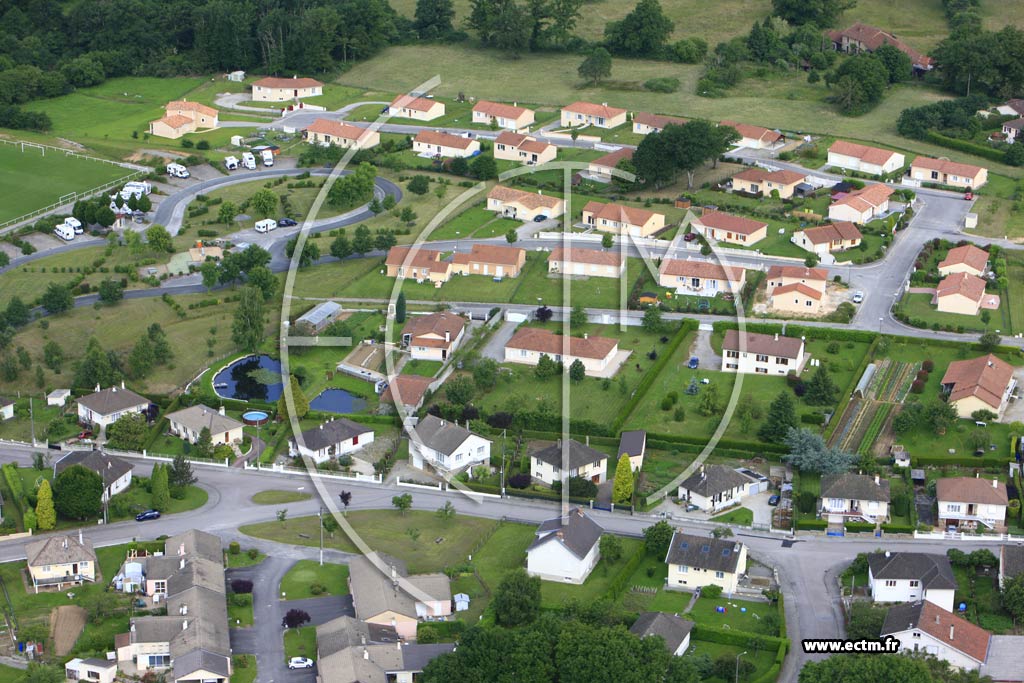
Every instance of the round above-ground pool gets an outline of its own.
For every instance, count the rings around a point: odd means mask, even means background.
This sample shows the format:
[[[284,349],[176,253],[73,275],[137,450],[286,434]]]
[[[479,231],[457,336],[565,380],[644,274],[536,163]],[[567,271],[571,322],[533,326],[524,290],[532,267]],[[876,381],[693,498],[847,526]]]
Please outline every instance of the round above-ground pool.
[[[244,423],[251,426],[257,426],[266,424],[270,418],[267,412],[255,410],[244,412],[241,417]]]
[[[253,355],[236,360],[218,372],[213,379],[214,391],[222,398],[241,400],[257,400],[269,402],[277,401],[283,390],[280,362],[266,355]],[[276,376],[276,382],[268,382],[267,379]]]
[[[334,388],[327,388],[310,401],[310,409],[320,411],[344,414],[359,412],[365,408],[367,404],[363,398],[354,395],[344,389]]]

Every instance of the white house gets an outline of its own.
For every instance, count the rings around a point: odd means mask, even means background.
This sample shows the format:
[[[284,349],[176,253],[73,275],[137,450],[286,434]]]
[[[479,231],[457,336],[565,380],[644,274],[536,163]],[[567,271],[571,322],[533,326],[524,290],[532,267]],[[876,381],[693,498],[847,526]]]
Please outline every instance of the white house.
[[[630,628],[630,632],[642,639],[649,636],[659,636],[663,639],[666,649],[674,656],[681,656],[688,650],[691,632],[695,624],[676,615],[662,612],[645,612],[641,614]]]
[[[66,469],[75,465],[80,465],[98,474],[103,480],[104,489],[102,497],[105,501],[127,489],[131,485],[133,464],[127,460],[111,455],[99,450],[80,450],[66,453],[54,463],[53,469],[54,479]]]
[[[690,590],[710,585],[720,585],[725,593],[730,594],[736,591],[739,579],[746,571],[747,557],[746,546],[736,541],[683,533],[677,529],[673,536],[665,560],[668,565],[666,589]]]
[[[945,555],[910,552],[893,552],[886,551],[868,554],[868,568],[869,588],[874,601],[882,603],[901,603],[925,600],[951,612],[954,605],[954,595],[957,585],[949,560]]]
[[[986,479],[967,477],[940,478],[936,483],[936,495],[938,503],[939,528],[973,531],[980,529],[1006,532],[1006,514],[1008,499],[1006,484],[995,479]]]
[[[879,175],[891,173],[903,167],[905,163],[905,157],[900,153],[841,140],[836,140],[828,149],[827,165],[870,175]]]
[[[179,410],[167,415],[171,433],[188,442],[194,444],[198,442],[201,433],[204,428],[209,430],[211,438],[213,444],[223,444],[240,443],[243,438],[243,424],[239,421],[227,416],[223,406],[216,410],[200,404]]]
[[[68,661],[65,665],[66,679],[73,681],[87,681],[91,683],[113,683],[117,670],[117,662],[96,658],[75,658]]]
[[[9,420],[14,418],[15,402],[12,400],[4,398],[0,398],[0,420]]]
[[[821,503],[820,516],[834,524],[840,524],[847,520],[874,523],[884,523],[888,518],[890,495],[889,480],[848,472],[822,476],[820,488]]]
[[[805,358],[803,339],[748,332],[741,333],[737,330],[730,329],[725,332],[722,346],[723,354],[722,371],[744,373],[774,375],[785,375],[792,371],[798,373],[802,370]]]
[[[704,511],[714,511],[740,504],[743,497],[751,492],[751,484],[756,486],[757,481],[751,477],[725,465],[713,464],[708,466],[703,465],[689,477],[679,484],[678,491],[679,499],[693,505]]]
[[[424,469],[428,466],[442,473],[455,474],[478,465],[489,465],[490,459],[491,441],[477,435],[453,422],[440,419],[432,415],[427,415],[410,431],[409,446],[410,460],[415,468]]]
[[[574,477],[589,479],[594,483],[599,485],[607,479],[608,456],[604,453],[596,450],[573,439],[569,439],[565,444],[565,453],[563,453],[563,442],[560,440],[554,444],[531,454],[531,474],[533,478],[550,486],[556,481],[565,481]]]
[[[423,315],[411,316],[402,331],[402,344],[409,349],[412,360],[425,360],[446,361],[458,346],[463,337],[465,329],[465,321],[461,316],[448,312],[442,312]]]
[[[566,515],[547,520],[538,527],[535,538],[527,550],[527,573],[543,580],[577,584],[583,584],[600,559],[599,542],[604,529],[578,508],[574,508]]]
[[[547,329],[532,327],[519,327],[506,344],[504,350],[504,361],[511,363],[521,363],[536,366],[545,355],[569,368],[577,359],[583,364],[586,376],[612,376],[623,360],[619,356],[618,339],[585,334],[581,337],[558,335]]]
[[[47,406],[58,406],[63,407],[71,395],[71,391],[68,389],[55,389],[47,395]]]
[[[331,458],[352,453],[361,449],[374,441],[374,430],[346,418],[336,418],[301,433],[301,439],[292,438],[290,445],[290,454],[310,457],[318,464],[325,462]]]
[[[95,392],[77,399],[79,422],[96,425],[101,428],[108,426],[124,415],[135,413],[141,414],[145,413],[149,405],[149,400],[127,389],[123,385],[119,387],[113,386],[101,391],[98,385]]]
[[[901,651],[926,653],[934,656],[960,670],[978,670],[987,659],[992,636],[989,632],[958,616],[927,601],[921,601],[892,607],[887,614],[881,632],[882,637],[891,636],[899,640]]]

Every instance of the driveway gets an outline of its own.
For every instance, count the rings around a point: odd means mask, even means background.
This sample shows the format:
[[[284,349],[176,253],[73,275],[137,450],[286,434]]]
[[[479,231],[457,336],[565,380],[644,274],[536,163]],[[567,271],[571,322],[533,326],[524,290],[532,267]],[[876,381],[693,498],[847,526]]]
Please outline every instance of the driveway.
[[[504,347],[513,335],[515,330],[520,323],[513,321],[505,321],[492,335],[485,345],[481,352],[481,356],[487,358],[491,358],[500,363],[505,362]]]
[[[713,350],[711,343],[711,338],[712,332],[707,330],[699,330],[689,352],[690,356],[695,356],[699,359],[700,365],[699,367],[710,370],[719,370],[722,366],[722,357]]]

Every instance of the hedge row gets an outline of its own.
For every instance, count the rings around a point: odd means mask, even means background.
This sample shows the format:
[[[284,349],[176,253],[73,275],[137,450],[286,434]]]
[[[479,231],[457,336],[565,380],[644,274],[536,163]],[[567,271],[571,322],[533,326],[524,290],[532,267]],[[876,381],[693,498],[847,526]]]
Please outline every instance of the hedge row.
[[[1024,485],[1023,487],[1024,481],[1021,476],[1020,469],[1018,469],[1014,475],[1014,482],[1018,495],[1020,503],[1019,514],[1021,519],[1024,519]]]
[[[815,327],[787,324],[784,329],[787,337],[806,337],[813,340],[834,341],[870,342],[879,337],[878,333],[872,331]],[[745,327],[747,332],[766,334],[782,334],[784,325],[771,323],[746,322]],[[715,321],[713,327],[715,332],[723,332],[730,329],[739,329],[739,323],[735,321]]]
[[[858,533],[873,532],[875,529],[875,524],[868,522],[857,522],[847,521],[844,525],[845,531],[852,533]]]
[[[626,588],[629,580],[637,569],[644,558],[647,549],[641,544],[633,555],[616,574],[612,579],[607,590],[606,594],[609,599],[613,601],[618,599]]]
[[[750,683],[774,683],[779,675],[786,655],[788,651],[788,640],[779,645],[775,659],[771,667],[763,674]]]
[[[788,647],[788,640],[782,637],[759,634],[736,630],[730,630],[697,623],[692,629],[692,639],[724,645],[746,647],[752,638],[760,638],[766,647]]]
[[[557,501],[561,501],[561,494],[553,491],[542,491],[522,489],[517,489],[510,487],[506,487],[506,494],[510,496]],[[471,480],[463,485],[474,491],[491,494],[500,495],[501,491],[499,486],[479,483]],[[589,507],[591,499],[574,497],[570,496],[568,502]]]
[[[890,533],[912,534],[916,529],[913,525],[891,524],[883,524],[882,527],[883,532]]]
[[[795,527],[798,530],[824,530],[827,528],[828,524],[827,520],[817,519],[801,519],[796,522]]]
[[[785,454],[788,448],[783,444],[775,444],[734,440],[730,439],[720,439],[716,446],[716,454],[721,449],[738,451],[744,453],[743,458],[750,457],[751,452],[767,454],[772,453]],[[648,446],[654,448],[653,442],[661,444],[685,444],[702,446],[707,442],[707,438],[681,435],[672,435],[652,433],[648,433]]]
[[[951,149],[975,155],[999,163],[1005,163],[1005,154],[1003,151],[968,141],[950,137],[929,129],[925,135],[926,141]]]
[[[851,387],[847,387],[848,390],[843,393],[834,413],[824,434],[824,438],[828,441],[841,423],[843,416],[848,405],[852,399],[856,384]],[[871,343],[860,364],[858,365],[853,374],[853,383],[859,383],[860,380],[866,368],[871,361],[881,337],[877,335]]]
[[[957,456],[927,455],[923,456],[911,456],[912,467],[939,466],[987,467],[1003,467],[1007,461],[1006,457],[986,455],[980,457],[971,455]]]

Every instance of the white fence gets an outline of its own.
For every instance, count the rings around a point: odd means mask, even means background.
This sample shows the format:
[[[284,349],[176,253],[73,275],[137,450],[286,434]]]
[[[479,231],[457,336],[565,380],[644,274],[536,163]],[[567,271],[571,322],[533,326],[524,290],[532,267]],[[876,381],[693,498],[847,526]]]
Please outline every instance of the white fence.
[[[131,458],[140,459],[157,462],[163,462],[168,463],[173,461],[175,456],[166,454],[153,454],[146,451],[139,452],[127,451],[123,451],[104,447],[103,451],[108,454],[131,459]],[[192,465],[197,465],[224,468],[229,468],[230,464],[227,460],[220,462],[203,459],[194,459],[186,457]]]
[[[435,484],[421,484],[410,482],[403,482],[399,477],[396,482],[396,484],[401,487],[410,487],[422,489],[427,489],[441,491],[445,490],[442,483]]]
[[[915,530],[913,535],[916,540],[937,540],[977,542],[991,543],[1002,542],[1019,542],[1024,541],[1024,536],[1014,536],[1010,534],[969,534],[961,532],[921,532]]]
[[[247,461],[244,465],[244,472],[257,472],[293,474],[323,478],[379,484],[383,483],[381,476],[377,474],[369,475],[358,473],[339,473],[320,471],[310,472],[305,469],[276,464],[262,466],[257,463],[250,465]]]

